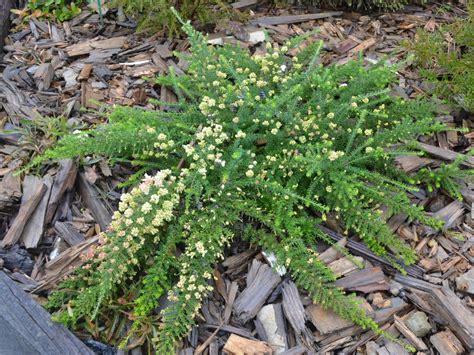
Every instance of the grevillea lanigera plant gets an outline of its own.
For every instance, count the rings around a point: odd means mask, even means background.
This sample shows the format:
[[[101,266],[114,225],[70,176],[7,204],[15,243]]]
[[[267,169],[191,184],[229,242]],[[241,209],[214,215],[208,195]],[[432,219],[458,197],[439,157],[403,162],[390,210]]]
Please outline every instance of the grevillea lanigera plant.
[[[180,76],[171,73],[157,79],[157,84],[169,86],[179,99],[168,111],[155,112],[119,107],[112,112],[108,123],[95,129],[65,137],[57,146],[35,160],[34,164],[71,157],[97,155],[141,165],[142,179],[122,197],[109,229],[101,234],[98,246],[88,254],[89,260],[50,296],[50,307],[57,312],[56,317],[69,325],[89,326],[105,322],[109,311],[120,309],[119,316],[135,321],[128,334],[148,335],[156,354],[173,353],[181,338],[188,333],[204,299],[213,288],[213,270],[234,238],[240,238],[276,255],[279,265],[285,265],[300,288],[306,290],[314,301],[365,328],[380,333],[377,323],[366,315],[356,295],[346,293],[331,284],[337,277],[318,258],[317,241],[330,239],[316,226],[329,218],[338,221],[348,235],[358,235],[375,254],[388,258],[388,251],[395,255],[390,261],[400,269],[416,260],[415,252],[395,235],[387,225],[382,210],[389,214],[403,213],[434,228],[439,228],[441,223],[426,216],[421,208],[411,203],[407,193],[417,191],[418,176],[408,176],[395,167],[395,156],[421,154],[416,145],[417,137],[447,130],[445,126],[432,118],[429,105],[421,101],[407,102],[389,93],[396,76],[396,68],[382,64],[368,67],[361,61],[352,61],[345,65],[324,67],[318,61],[321,43],[315,42],[306,47],[298,45],[304,38],[293,39],[286,47],[267,44],[267,54],[252,55],[248,50],[233,46],[213,47],[208,45],[205,37],[187,23],[183,25],[192,48],[187,73]],[[457,169],[445,170],[442,180],[449,181]],[[304,48],[295,57],[288,54],[290,48]]]

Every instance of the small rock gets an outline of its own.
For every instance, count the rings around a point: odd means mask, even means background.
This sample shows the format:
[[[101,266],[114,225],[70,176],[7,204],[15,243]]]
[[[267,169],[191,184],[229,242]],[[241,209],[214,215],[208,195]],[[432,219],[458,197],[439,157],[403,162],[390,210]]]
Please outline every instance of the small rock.
[[[286,351],[286,343],[285,339],[284,330],[281,325],[281,323],[279,327],[275,306],[280,307],[282,306],[270,304],[263,307],[262,308],[257,315],[257,318],[262,324],[268,339],[268,342],[272,347],[276,354]]]
[[[471,268],[469,271],[460,276],[456,278],[456,285],[457,289],[472,294],[474,294],[474,268]]]
[[[424,312],[418,311],[411,315],[405,322],[406,326],[417,336],[419,337],[423,337],[427,335],[431,330],[431,326],[429,322],[428,323],[428,318],[426,314]]]
[[[404,286],[397,282],[392,280],[390,283],[390,288],[389,290],[392,295],[397,296],[398,296],[400,292],[403,288],[403,287]]]
[[[77,78],[78,74],[72,69],[66,69],[63,74],[63,78],[64,78],[66,83],[65,88],[65,90],[70,89],[78,85]]]
[[[258,44],[256,43],[264,42],[266,38],[265,33],[264,31],[256,31],[249,33],[249,42],[253,44]]]

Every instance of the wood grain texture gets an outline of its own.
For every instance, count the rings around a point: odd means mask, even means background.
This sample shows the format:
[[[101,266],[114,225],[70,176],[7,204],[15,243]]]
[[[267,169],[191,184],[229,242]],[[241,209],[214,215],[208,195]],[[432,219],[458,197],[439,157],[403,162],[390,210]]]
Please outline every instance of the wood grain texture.
[[[48,205],[51,189],[53,183],[52,176],[46,175],[43,179],[33,176],[26,176],[24,183],[25,186],[23,194],[23,199],[28,200],[33,192],[34,187],[39,184],[43,184],[46,186],[46,190],[38,204],[26,224],[20,238],[22,244],[27,248],[36,248],[42,238],[45,225],[45,216]],[[26,186],[30,187],[27,190]]]
[[[10,228],[4,238],[1,245],[3,247],[8,247],[14,244],[19,240],[29,218],[32,215],[47,189],[47,187],[41,182],[35,189],[31,195],[31,197],[21,205],[19,212],[12,224]]]
[[[88,209],[89,208],[98,224],[99,224],[102,231],[106,230],[111,221],[111,213],[107,209],[104,204],[100,199],[97,192],[91,184],[86,180],[84,173],[80,173],[77,178],[79,190],[79,192],[85,203]]]
[[[254,259],[247,280],[247,287],[237,298],[234,304],[234,310],[240,320],[246,322],[254,317],[255,317],[267,298],[280,282],[281,280],[280,276],[273,271],[269,266]]]
[[[0,271],[0,354],[5,355],[32,354],[65,355],[93,355],[94,353],[71,333],[61,325],[53,322],[49,313],[48,313],[15,284],[5,273]]]
[[[75,164],[70,158],[66,160],[61,160],[59,163],[59,169],[55,177],[50,197],[48,208],[46,214],[45,222],[50,223],[53,219],[54,215],[61,200],[65,192],[70,190],[73,188],[76,178],[77,172],[77,168]]]

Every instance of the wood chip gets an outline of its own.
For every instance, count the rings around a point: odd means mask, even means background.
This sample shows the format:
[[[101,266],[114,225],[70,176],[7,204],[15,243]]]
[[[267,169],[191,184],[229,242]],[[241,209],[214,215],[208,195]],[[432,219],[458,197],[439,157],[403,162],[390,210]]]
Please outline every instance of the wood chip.
[[[360,255],[369,260],[383,266],[385,271],[385,269],[393,273],[397,273],[398,271],[394,269],[390,262],[385,259],[381,257],[376,255],[370,250],[362,243],[352,240],[348,240],[346,248],[356,255]],[[403,267],[409,276],[422,278],[425,271],[421,267],[417,265]],[[323,226],[319,225],[315,227],[318,228],[328,235],[331,238],[336,241],[341,240],[343,236]],[[389,253],[386,255],[395,259],[397,258],[393,255]]]
[[[233,269],[243,265],[251,258],[256,254],[256,250],[249,249],[241,253],[234,255],[231,256],[227,258],[222,262],[222,266],[229,269]]]
[[[440,354],[445,355],[453,355],[464,354],[465,350],[461,343],[452,332],[452,331],[448,329],[438,333],[430,337],[430,341]]]
[[[424,143],[418,142],[417,144],[420,149],[437,158],[445,160],[452,162],[459,157],[463,156],[462,154],[455,152],[451,150],[441,148],[430,145]],[[461,164],[462,165],[469,168],[474,168],[474,157],[470,156],[465,158]]]
[[[32,197],[34,187],[39,184],[43,184],[46,186],[46,190],[37,206],[27,222],[20,238],[21,241],[26,248],[36,248],[38,245],[42,237],[45,225],[45,217],[51,190],[53,184],[53,180],[51,176],[47,175],[42,179],[32,176],[26,176],[25,181],[23,198],[27,200]],[[31,180],[28,183],[27,180]]]
[[[456,278],[456,286],[458,290],[469,293],[469,294],[474,295],[474,268],[471,268],[469,271]]]
[[[48,208],[46,213],[45,224],[50,223],[53,219],[55,213],[60,201],[63,197],[64,193],[72,189],[75,183],[76,178],[77,170],[76,164],[70,159],[65,160],[61,160],[59,163],[59,169],[54,179],[54,181],[50,196]]]
[[[232,310],[238,290],[238,285],[235,281],[231,283],[226,302],[226,306],[224,312],[224,318],[223,322],[224,324],[228,324],[230,320]]]
[[[83,42],[66,47],[66,51],[69,57],[81,56],[82,55],[89,54],[92,50],[97,49],[111,49],[122,48],[127,41],[127,37],[123,36],[119,37],[115,37],[103,40]]]
[[[65,241],[71,246],[73,246],[84,242],[85,240],[84,236],[80,233],[70,224],[66,222],[56,222],[54,226],[54,228],[60,237]]]
[[[275,25],[290,24],[309,21],[319,19],[331,17],[338,16],[342,15],[342,12],[338,12],[325,12],[319,13],[298,15],[276,16],[261,17],[256,19],[249,22],[253,25]]]
[[[327,264],[328,264],[342,257],[341,253],[338,251],[342,248],[344,248],[347,243],[347,238],[344,238],[336,242],[336,246],[332,246],[323,252],[318,256],[318,259]]]
[[[445,231],[453,226],[457,219],[461,217],[464,213],[464,207],[462,202],[458,200],[455,200],[440,210],[433,214],[433,217],[437,218],[445,222],[443,229]]]
[[[79,81],[87,80],[90,76],[93,69],[93,65],[89,63],[86,63],[82,69],[77,79]]]
[[[374,45],[377,42],[375,38],[369,38],[353,48],[348,52],[348,55],[351,56],[357,55],[358,53],[363,52],[367,49]]]
[[[424,291],[429,306],[436,315],[445,322],[464,344],[469,351],[474,351],[474,318],[471,312],[451,289],[434,285],[430,283],[405,276],[400,275],[396,275],[395,280],[409,289],[415,290],[419,293]]]
[[[258,3],[258,0],[240,0],[242,1],[238,1],[231,4],[232,7],[237,10],[241,10],[252,6]]]
[[[335,286],[340,287],[346,290],[351,291],[357,291],[365,293],[370,293],[376,291],[384,291],[389,290],[390,287],[385,276],[380,267],[375,267],[371,268],[367,268],[359,271],[355,271],[349,275],[337,280],[335,283]]]
[[[54,259],[48,262],[45,266],[45,274],[40,281],[38,287],[33,290],[32,292],[38,293],[45,290],[49,290],[55,287],[58,281],[62,280],[66,276],[74,272],[76,268],[81,266],[84,262],[80,257],[80,255],[88,250],[93,246],[97,244],[98,236],[95,236],[66,250]]]
[[[307,306],[306,310],[308,314],[310,319],[319,332],[324,335],[332,333],[352,326],[354,324],[352,322],[344,319],[339,316],[331,310],[327,310],[320,306],[315,304]]]
[[[339,43],[335,49],[336,52],[341,55],[346,53],[350,50],[352,49],[359,44],[359,43],[354,40],[350,38],[347,39]]]
[[[260,354],[272,354],[272,350],[270,346],[264,342],[259,341],[251,340],[232,334],[229,338],[224,346],[223,350],[229,354],[234,355]]]
[[[280,276],[273,271],[268,265],[262,263],[255,259],[254,258],[249,274],[253,273],[255,275],[251,280],[247,287],[237,298],[234,304],[234,312],[241,321],[246,322],[256,316],[258,312],[270,294],[281,281]]]
[[[426,158],[424,158],[416,156],[397,156],[395,159],[396,163],[406,172],[408,173],[417,171],[424,167],[428,166],[434,162],[434,160]]]
[[[4,211],[9,208],[15,205],[20,199],[22,195],[21,188],[21,180],[19,176],[15,176],[13,172],[10,172],[5,175],[0,184],[0,210]]]
[[[105,231],[110,223],[111,221],[111,215],[99,197],[97,192],[92,185],[90,185],[85,176],[84,173],[80,173],[77,180],[79,188],[79,192],[85,203],[87,207],[92,213],[95,219],[100,226],[101,231]]]
[[[44,90],[48,90],[54,77],[55,71],[53,67],[50,63],[42,63],[38,68],[34,76],[38,90],[42,91]]]
[[[41,200],[47,188],[43,183],[39,183],[35,188],[31,194],[31,197],[26,201],[21,204],[19,212],[1,243],[1,247],[8,247],[16,243],[20,238],[23,231],[28,220],[35,210],[38,204]]]
[[[314,338],[310,330],[306,326],[307,316],[303,307],[297,287],[292,281],[287,281],[283,286],[283,300],[282,304],[284,313],[289,322],[296,334],[309,349],[313,349]]]
[[[337,276],[343,276],[353,271],[358,269],[357,265],[354,264],[350,259],[346,257],[342,257],[342,258],[336,260],[330,263],[328,266]],[[361,262],[363,262],[363,259],[359,257],[354,257]]]
[[[378,349],[377,351],[377,355],[409,355],[410,353],[401,345],[397,343],[391,342],[389,340],[385,346]]]

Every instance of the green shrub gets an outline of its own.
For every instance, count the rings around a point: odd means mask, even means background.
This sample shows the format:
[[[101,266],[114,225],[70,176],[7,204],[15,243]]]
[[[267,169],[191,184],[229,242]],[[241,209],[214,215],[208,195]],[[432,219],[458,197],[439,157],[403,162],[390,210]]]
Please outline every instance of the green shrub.
[[[183,17],[192,20],[198,20],[200,25],[215,23],[217,20],[229,15],[229,7],[221,0],[205,0],[201,1],[189,0],[113,0],[112,5],[116,7],[122,6],[125,13],[130,15],[139,21],[139,29],[147,31],[152,30],[154,31],[163,29],[167,30],[170,36],[179,32],[180,28],[179,24],[169,7],[174,6],[179,10]],[[217,7],[217,11],[212,9]]]
[[[50,296],[50,307],[58,312],[55,317],[69,325],[103,328],[109,318],[117,328],[116,316],[135,320],[131,332],[148,333],[156,354],[172,354],[178,342],[190,329],[206,295],[212,289],[213,269],[234,237],[238,237],[275,254],[280,265],[287,266],[298,286],[306,290],[314,301],[363,327],[381,333],[376,323],[365,314],[354,294],[347,295],[331,283],[337,278],[317,256],[317,241],[330,239],[315,226],[330,217],[339,221],[349,234],[357,234],[376,254],[387,258],[388,249],[397,256],[390,261],[400,269],[416,260],[415,251],[393,234],[382,215],[382,205],[392,214],[403,213],[435,228],[440,228],[442,223],[425,215],[421,207],[413,206],[406,192],[416,191],[417,177],[408,176],[395,168],[394,157],[403,154],[421,154],[416,143],[416,137],[446,130],[446,126],[432,118],[429,104],[422,101],[407,102],[390,94],[390,86],[395,80],[396,68],[384,65],[365,67],[361,61],[352,61],[345,65],[324,67],[317,60],[322,43],[314,43],[292,58],[285,55],[288,49],[297,45],[302,37],[280,48],[267,45],[268,54],[254,57],[247,50],[232,46],[210,47],[203,36],[187,23],[184,27],[191,45],[190,67],[185,75],[177,76],[173,73],[158,78],[156,83],[171,87],[180,99],[172,112],[151,112],[119,107],[112,113],[109,123],[96,129],[68,136],[32,164],[69,157],[99,154],[115,159],[132,161],[149,173],[128,193],[124,194],[108,231],[101,234],[99,246],[85,256],[89,261]],[[167,294],[169,303],[157,318],[154,313],[162,296]],[[456,169],[444,169],[442,180],[450,180],[459,173]]]
[[[415,52],[417,61],[422,67],[421,74],[429,81],[435,83],[436,93],[474,113],[474,2],[469,7],[469,15],[464,19],[457,19],[454,23],[442,26],[441,28],[433,33],[422,30],[418,31],[416,42],[411,45]]]
[[[59,21],[64,21],[68,20],[77,15],[81,12],[80,6],[82,5],[83,1],[81,0],[70,1],[64,0],[31,0],[27,2],[27,7],[36,17],[45,16],[53,16]]]

